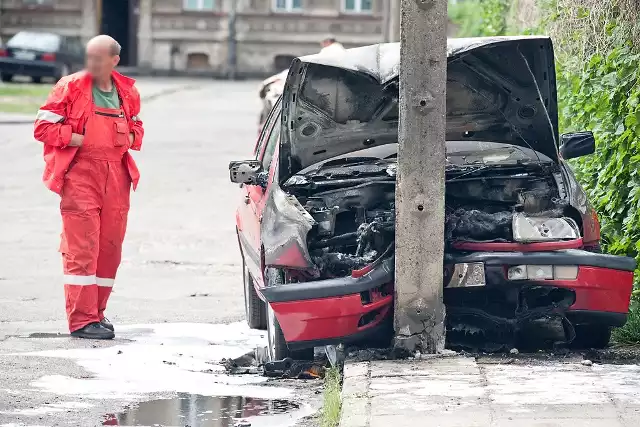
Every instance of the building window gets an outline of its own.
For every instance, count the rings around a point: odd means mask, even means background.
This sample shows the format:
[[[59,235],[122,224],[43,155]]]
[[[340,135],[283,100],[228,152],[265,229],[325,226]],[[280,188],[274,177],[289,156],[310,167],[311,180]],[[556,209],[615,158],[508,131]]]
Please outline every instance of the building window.
[[[215,6],[215,0],[184,0],[183,7],[186,10],[193,10],[197,11],[201,10],[206,11],[213,10]]]
[[[275,11],[280,12],[298,12],[302,10],[302,0],[273,0],[273,7]]]
[[[31,7],[44,6],[53,6],[53,1],[51,0],[22,0],[23,5]]]
[[[351,13],[372,13],[372,0],[343,0],[343,8],[344,12]]]

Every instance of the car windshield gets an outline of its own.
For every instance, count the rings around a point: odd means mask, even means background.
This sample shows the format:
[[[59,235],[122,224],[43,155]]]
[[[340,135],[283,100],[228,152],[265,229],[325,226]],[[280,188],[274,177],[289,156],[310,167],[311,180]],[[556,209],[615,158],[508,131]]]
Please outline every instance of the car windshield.
[[[46,33],[26,32],[19,32],[7,42],[7,47],[16,48],[31,49],[48,52],[56,51],[58,48],[60,43],[60,39],[58,35]]]

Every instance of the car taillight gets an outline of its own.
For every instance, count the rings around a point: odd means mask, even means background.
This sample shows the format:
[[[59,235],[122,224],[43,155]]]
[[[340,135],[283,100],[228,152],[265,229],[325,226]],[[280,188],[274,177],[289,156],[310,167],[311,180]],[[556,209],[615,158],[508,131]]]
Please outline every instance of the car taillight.
[[[0,48],[0,57],[7,57],[8,55],[8,53],[6,49]]]
[[[54,53],[46,53],[42,55],[41,58],[42,61],[51,62],[55,61],[56,56],[55,55]]]

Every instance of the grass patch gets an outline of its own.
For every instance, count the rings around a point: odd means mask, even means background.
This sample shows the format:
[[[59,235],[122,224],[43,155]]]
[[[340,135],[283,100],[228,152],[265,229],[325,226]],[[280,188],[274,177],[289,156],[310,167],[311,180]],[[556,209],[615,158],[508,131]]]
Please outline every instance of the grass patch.
[[[8,96],[13,97],[20,97],[20,96],[41,98],[44,100],[48,95],[51,90],[51,86],[47,84],[21,84],[17,83],[15,84],[12,83],[8,84],[4,84],[0,85],[0,97],[4,97]]]
[[[628,321],[624,327],[615,329],[613,332],[613,341],[619,344],[640,344],[640,303],[632,304],[632,307],[629,313]]]
[[[36,104],[32,102],[26,103],[4,102],[0,99],[0,112],[5,113],[17,113],[29,115],[33,115],[35,121],[35,116],[37,112],[41,105],[41,103]]]
[[[338,368],[334,367],[327,370],[325,376],[325,383],[323,405],[320,423],[321,427],[337,427],[340,421],[341,407],[341,375]]]

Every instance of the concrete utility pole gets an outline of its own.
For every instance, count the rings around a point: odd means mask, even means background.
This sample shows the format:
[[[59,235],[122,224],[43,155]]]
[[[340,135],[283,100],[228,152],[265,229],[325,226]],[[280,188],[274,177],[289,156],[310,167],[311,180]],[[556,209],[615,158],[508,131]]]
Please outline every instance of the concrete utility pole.
[[[237,71],[237,34],[236,30],[237,14],[237,0],[232,0],[228,18],[228,79],[235,80]]]
[[[446,71],[447,61],[446,50],[447,0],[401,0],[401,52],[399,109],[400,113],[398,167],[396,193],[395,338],[395,347],[413,352],[436,353],[444,349],[444,329],[443,278],[445,161]]]

